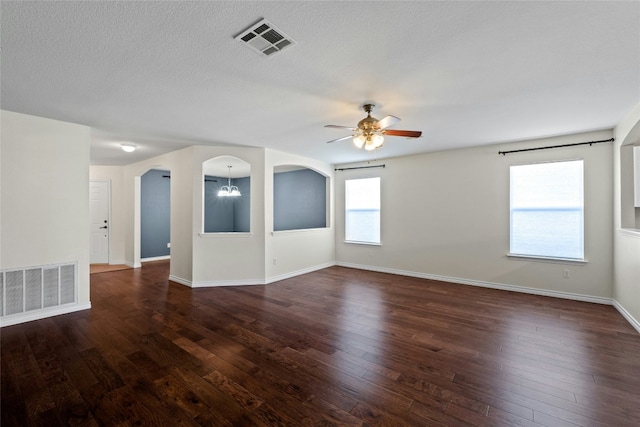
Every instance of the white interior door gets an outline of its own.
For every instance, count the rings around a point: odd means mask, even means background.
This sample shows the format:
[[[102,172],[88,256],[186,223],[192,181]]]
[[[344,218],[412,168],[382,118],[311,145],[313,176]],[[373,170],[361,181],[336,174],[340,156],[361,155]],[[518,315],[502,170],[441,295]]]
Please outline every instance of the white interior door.
[[[90,205],[91,227],[91,241],[90,264],[102,264],[109,263],[109,214],[110,208],[109,204],[110,200],[110,181],[90,181]]]

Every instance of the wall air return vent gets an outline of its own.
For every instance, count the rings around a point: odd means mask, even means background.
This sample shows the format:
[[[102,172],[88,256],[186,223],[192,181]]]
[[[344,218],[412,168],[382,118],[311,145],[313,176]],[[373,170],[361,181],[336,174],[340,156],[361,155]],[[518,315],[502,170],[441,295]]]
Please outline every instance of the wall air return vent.
[[[40,266],[0,271],[0,320],[9,317],[14,317],[75,303],[77,299],[77,263],[67,263],[65,264]]]
[[[295,42],[283,32],[274,26],[269,22],[263,19],[245,30],[234,38],[247,46],[265,56],[271,56],[295,44]]]

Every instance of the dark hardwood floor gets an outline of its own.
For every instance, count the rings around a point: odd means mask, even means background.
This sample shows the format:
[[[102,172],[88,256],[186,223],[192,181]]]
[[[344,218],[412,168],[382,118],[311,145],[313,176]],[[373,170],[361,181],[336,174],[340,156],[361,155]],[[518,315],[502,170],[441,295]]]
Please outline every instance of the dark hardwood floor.
[[[168,281],[168,262],[156,262],[139,269],[97,274],[91,277],[92,309],[1,329],[1,427],[38,425],[121,426],[438,426],[640,426],[640,336],[613,307],[335,267],[264,286],[192,289]]]

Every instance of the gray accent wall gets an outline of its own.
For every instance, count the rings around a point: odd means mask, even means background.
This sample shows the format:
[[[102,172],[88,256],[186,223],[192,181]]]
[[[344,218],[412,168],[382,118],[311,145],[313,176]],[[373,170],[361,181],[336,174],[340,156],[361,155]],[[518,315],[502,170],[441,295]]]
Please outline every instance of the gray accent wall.
[[[243,196],[234,198],[234,232],[250,232],[250,177],[243,177],[243,178],[232,179],[232,184],[237,186],[242,195]]]
[[[205,190],[204,205],[204,232],[208,233],[231,232],[250,232],[250,177],[232,179],[231,184],[237,186],[241,194],[241,197],[218,197],[217,194],[221,187],[228,183],[228,178],[211,176],[206,175],[204,184]]]
[[[151,169],[141,176],[141,203],[140,207],[141,245],[141,259],[170,255],[170,249],[166,246],[170,241],[170,178],[162,176],[170,176],[170,171]]]
[[[321,174],[310,169],[303,169],[294,171],[274,173],[274,231],[279,231],[299,229],[322,228],[326,227],[326,177]]]

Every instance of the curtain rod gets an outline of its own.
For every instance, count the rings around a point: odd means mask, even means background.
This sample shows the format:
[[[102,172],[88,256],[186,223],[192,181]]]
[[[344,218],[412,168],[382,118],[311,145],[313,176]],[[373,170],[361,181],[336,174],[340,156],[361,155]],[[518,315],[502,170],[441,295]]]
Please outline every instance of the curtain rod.
[[[616,139],[612,138],[609,138],[611,139],[586,142],[566,144],[551,146],[532,148],[515,150],[505,151],[499,151],[498,154],[500,155],[504,155],[512,153],[521,152],[540,150],[566,147],[584,145],[591,145],[599,143],[612,142]]]
[[[216,180],[210,179],[206,179],[205,177],[204,181],[207,182],[219,182]],[[169,178],[170,180],[171,176],[169,175],[164,175],[161,177],[165,178]]]
[[[385,168],[385,164],[381,164],[383,165],[364,166],[359,167],[341,168],[337,168],[333,170],[338,171],[353,170],[358,169],[377,168]]]

